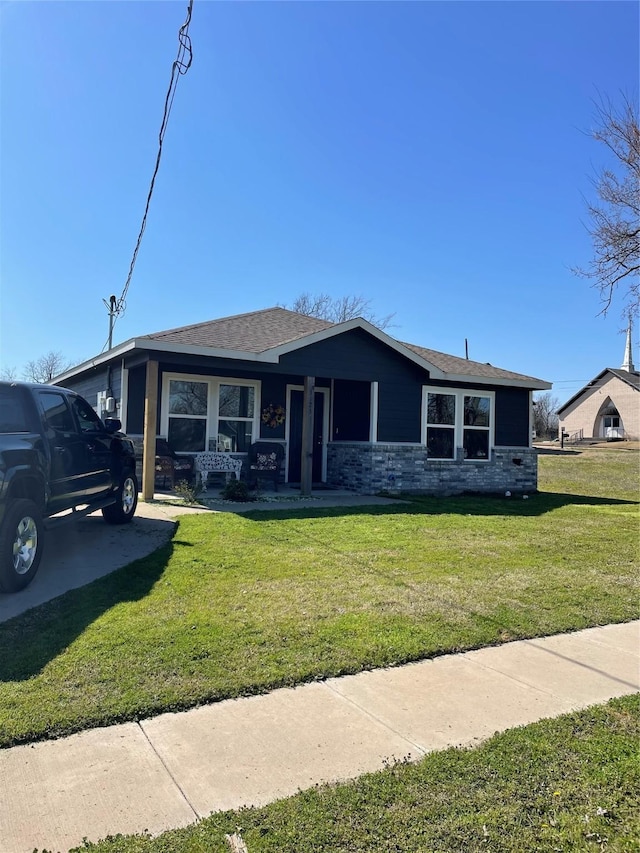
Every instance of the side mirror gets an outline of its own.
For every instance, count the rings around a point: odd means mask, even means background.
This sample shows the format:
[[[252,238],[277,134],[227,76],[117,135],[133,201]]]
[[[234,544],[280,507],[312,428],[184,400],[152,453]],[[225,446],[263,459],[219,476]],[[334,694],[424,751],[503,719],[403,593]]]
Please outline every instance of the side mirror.
[[[108,433],[114,433],[121,430],[122,424],[119,419],[106,418],[104,422],[105,428]]]

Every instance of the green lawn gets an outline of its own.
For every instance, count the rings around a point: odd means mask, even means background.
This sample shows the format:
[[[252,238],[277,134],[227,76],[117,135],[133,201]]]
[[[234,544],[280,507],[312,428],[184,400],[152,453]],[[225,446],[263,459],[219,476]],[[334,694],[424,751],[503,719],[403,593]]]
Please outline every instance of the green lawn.
[[[140,836],[118,837],[80,849],[100,853],[230,853],[223,836],[239,831],[250,853],[476,853],[525,853],[555,851],[594,853],[637,853],[640,834],[640,777],[638,755],[640,720],[638,695],[612,701],[606,705],[502,733],[474,749],[453,749],[429,755],[417,764],[400,764],[345,784],[315,788],[262,808],[216,814],[187,829],[170,831],[154,839]]]
[[[638,618],[638,454],[620,448],[581,454],[540,457],[541,492],[527,499],[481,498],[416,499],[406,505],[360,509],[301,509],[183,517],[172,542],[156,554],[0,626],[0,745],[6,746],[219,699],[269,690],[276,687],[505,641]]]

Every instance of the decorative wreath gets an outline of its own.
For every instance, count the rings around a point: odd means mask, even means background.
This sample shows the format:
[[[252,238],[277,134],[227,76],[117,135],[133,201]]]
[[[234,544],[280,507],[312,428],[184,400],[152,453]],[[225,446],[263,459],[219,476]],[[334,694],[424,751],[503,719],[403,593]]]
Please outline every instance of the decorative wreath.
[[[262,422],[271,428],[275,428],[283,424],[285,420],[285,409],[282,405],[275,406],[271,403],[263,409],[261,417]]]

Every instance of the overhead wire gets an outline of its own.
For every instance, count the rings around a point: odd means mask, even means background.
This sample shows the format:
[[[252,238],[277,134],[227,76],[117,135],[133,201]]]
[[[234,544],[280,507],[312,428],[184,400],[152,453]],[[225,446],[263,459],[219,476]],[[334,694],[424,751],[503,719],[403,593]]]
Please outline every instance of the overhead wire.
[[[188,32],[192,14],[193,0],[189,0],[186,18],[178,33],[179,46],[176,58],[172,64],[171,77],[164,104],[163,116],[158,138],[158,151],[146,201],[143,218],[131,260],[128,273],[122,293],[116,303],[111,320],[110,336],[103,347],[102,352],[109,346],[111,335],[117,318],[126,312],[126,299],[131,282],[138,254],[146,226],[151,201],[162,155],[164,139],[179,79],[186,74],[192,63],[193,56],[191,40]]]

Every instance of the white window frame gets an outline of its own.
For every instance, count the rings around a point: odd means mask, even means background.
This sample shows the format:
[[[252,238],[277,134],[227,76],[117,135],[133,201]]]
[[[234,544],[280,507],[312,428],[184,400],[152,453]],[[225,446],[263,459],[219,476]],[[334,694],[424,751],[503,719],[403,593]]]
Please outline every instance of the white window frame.
[[[428,461],[439,462],[451,462],[457,459],[464,446],[464,430],[488,431],[489,438],[488,445],[488,454],[486,459],[465,459],[464,461],[484,463],[490,461],[494,446],[495,426],[495,392],[486,390],[463,388],[452,388],[445,386],[423,386],[422,391],[421,422],[421,445],[427,446],[427,430],[429,425],[427,420],[428,406],[428,393],[455,396],[455,421],[453,426],[443,425],[430,425],[454,430],[454,458],[440,458],[428,457]],[[489,427],[475,427],[464,424],[464,397],[482,397],[490,399]]]
[[[458,428],[457,423],[460,406],[455,390],[447,388],[438,388],[423,386],[421,443],[426,447],[428,431],[429,427],[450,430],[453,434],[454,439],[453,444],[453,455],[450,457],[430,457],[435,461],[455,461],[459,444],[458,439]],[[454,397],[454,424],[431,424],[428,420],[428,398],[429,394],[436,394]]]
[[[208,451],[211,442],[215,440],[216,450],[218,445],[219,403],[219,390],[221,385],[231,385],[254,388],[254,412],[252,418],[223,418],[223,420],[239,420],[251,423],[251,437],[252,443],[256,441],[260,433],[261,381],[257,380],[238,379],[234,377],[176,373],[163,373],[161,413],[160,424],[161,428],[160,435],[168,436],[169,417],[176,417],[169,413],[170,381],[197,382],[207,385],[207,416],[187,416],[191,417],[201,417],[206,420],[205,443],[204,452]],[[187,451],[178,451],[186,454],[191,452]]]

